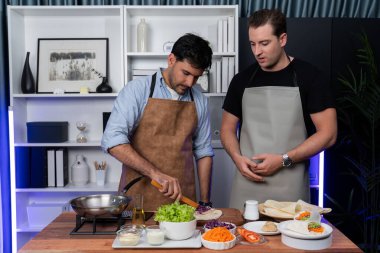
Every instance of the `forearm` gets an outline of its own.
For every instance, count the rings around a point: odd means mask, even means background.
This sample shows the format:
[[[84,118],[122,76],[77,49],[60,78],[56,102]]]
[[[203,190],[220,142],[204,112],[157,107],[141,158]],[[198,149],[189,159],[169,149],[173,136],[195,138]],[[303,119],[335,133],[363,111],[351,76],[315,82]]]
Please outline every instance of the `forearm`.
[[[329,147],[332,145],[330,139],[322,133],[317,132],[308,138],[301,144],[295,148],[287,152],[288,156],[295,162],[300,162],[310,158],[311,157]]]
[[[288,151],[289,157],[295,162],[302,161],[311,157],[334,144],[336,140],[337,134],[336,112],[334,108],[329,108],[319,113],[313,114],[312,113],[311,117],[316,128],[316,133],[312,135],[308,138],[301,144],[292,150]]]
[[[150,178],[154,178],[154,175],[157,171],[158,170],[155,166],[138,154],[130,144],[123,144],[119,145],[109,149],[109,153],[125,165],[146,176]]]
[[[236,158],[241,155],[240,145],[235,131],[228,130],[224,130],[222,127],[221,136],[221,141],[223,146],[225,150],[229,155],[235,162],[236,164]]]
[[[211,183],[212,165],[212,157],[203,157],[197,161],[198,177],[200,192],[200,200],[204,202],[209,202],[210,200],[210,192],[211,186],[210,188]]]

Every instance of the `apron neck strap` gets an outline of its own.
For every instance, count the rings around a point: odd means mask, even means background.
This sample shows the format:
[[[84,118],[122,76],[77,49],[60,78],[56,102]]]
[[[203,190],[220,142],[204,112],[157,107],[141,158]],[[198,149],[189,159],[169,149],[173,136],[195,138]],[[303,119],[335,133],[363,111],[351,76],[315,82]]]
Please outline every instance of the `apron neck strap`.
[[[150,89],[150,93],[149,98],[152,98],[153,94],[155,88],[156,80],[157,73],[154,73],[152,77]],[[193,92],[192,94],[192,89],[191,87],[189,91],[190,93],[191,101],[194,101]]]
[[[292,70],[293,74],[293,85],[294,87],[298,87],[298,82],[297,75],[292,63],[291,62],[290,57],[287,55],[286,55],[289,61],[289,64]],[[254,70],[250,78],[248,83],[251,84],[252,84],[253,80],[256,75],[259,68],[260,68],[259,64],[257,64],[257,66]]]
[[[155,86],[157,73],[154,73],[152,77],[150,89],[150,93],[149,97],[151,98],[153,94]]]

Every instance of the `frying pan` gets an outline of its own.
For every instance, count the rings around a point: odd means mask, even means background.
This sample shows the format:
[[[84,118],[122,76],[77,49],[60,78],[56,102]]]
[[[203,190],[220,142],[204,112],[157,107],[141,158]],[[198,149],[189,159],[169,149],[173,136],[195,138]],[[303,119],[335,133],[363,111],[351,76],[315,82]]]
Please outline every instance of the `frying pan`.
[[[74,211],[79,215],[83,217],[93,217],[97,216],[106,215],[119,216],[125,209],[128,205],[132,198],[125,195],[129,188],[130,188],[136,183],[141,180],[145,176],[141,176],[134,179],[125,186],[122,193],[118,195],[109,194],[105,194],[91,195],[79,197],[71,200],[70,203]]]

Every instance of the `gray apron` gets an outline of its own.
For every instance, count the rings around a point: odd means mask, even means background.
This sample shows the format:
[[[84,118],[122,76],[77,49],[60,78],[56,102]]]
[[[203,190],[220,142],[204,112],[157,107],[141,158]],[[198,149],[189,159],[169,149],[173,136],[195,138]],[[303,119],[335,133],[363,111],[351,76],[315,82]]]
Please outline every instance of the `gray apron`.
[[[300,95],[295,72],[294,73],[293,87],[283,87],[269,86],[246,88],[243,95],[242,102],[242,115],[243,123],[241,127],[240,142],[240,148],[243,156],[250,158],[256,154],[265,153],[273,153],[282,154],[294,148],[303,142],[307,136],[304,120]],[[253,199],[257,200],[261,203],[269,199],[280,201],[296,201],[299,199],[309,202],[310,197],[309,190],[309,176],[308,169],[305,163],[297,163],[289,168],[283,167],[273,175],[264,177],[265,182],[254,182],[247,179],[241,175],[237,169],[232,186],[232,191],[230,199],[230,207],[242,209],[246,200]],[[256,72],[256,70],[251,79],[252,80]]]

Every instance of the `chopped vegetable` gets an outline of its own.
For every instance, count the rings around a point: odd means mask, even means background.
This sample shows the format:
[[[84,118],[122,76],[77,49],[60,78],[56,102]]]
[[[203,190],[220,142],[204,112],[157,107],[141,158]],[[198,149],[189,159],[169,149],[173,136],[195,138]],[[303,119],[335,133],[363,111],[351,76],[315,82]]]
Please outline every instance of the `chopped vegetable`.
[[[212,209],[210,206],[197,205],[199,206],[196,208],[196,213],[197,211],[200,215],[201,214],[208,211]]]
[[[208,241],[217,242],[225,242],[233,240],[234,238],[230,231],[225,227],[216,227],[204,233],[203,238],[204,239]]]
[[[295,219],[298,220],[304,221],[310,219],[311,213],[308,211],[304,211],[300,213],[299,214]]]
[[[260,241],[260,235],[252,231],[242,228],[237,228],[238,233],[247,241],[250,242],[255,243]]]
[[[324,232],[324,228],[321,226],[322,225],[316,222],[310,222],[308,225],[308,230],[311,232],[322,233]]]
[[[205,228],[210,229],[217,227],[226,227],[228,229],[233,229],[234,227],[234,225],[230,223],[222,222],[214,219],[210,221],[205,224]]]
[[[173,203],[165,205],[161,205],[158,209],[155,216],[154,220],[160,222],[164,221],[171,222],[187,222],[192,220],[195,219],[194,216],[195,208],[192,207],[186,204],[181,204],[177,201]]]

